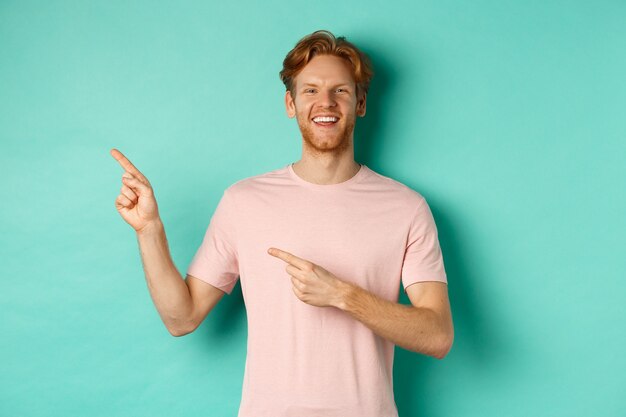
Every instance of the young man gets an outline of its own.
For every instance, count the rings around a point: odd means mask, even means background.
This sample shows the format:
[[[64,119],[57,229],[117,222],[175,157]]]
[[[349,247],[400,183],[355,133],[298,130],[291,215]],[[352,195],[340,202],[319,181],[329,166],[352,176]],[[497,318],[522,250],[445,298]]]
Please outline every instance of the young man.
[[[450,349],[453,341],[453,327],[447,291],[447,281],[436,228],[429,206],[419,193],[392,179],[379,174],[354,160],[353,135],[356,116],[365,116],[367,90],[373,73],[367,57],[349,42],[326,31],[318,31],[302,39],[285,58],[280,76],[286,87],[285,103],[288,117],[296,117],[303,138],[302,159],[277,170],[240,180],[226,189],[214,213],[202,243],[189,266],[184,280],[173,264],[150,183],[117,149],[111,152],[125,170],[121,193],[115,203],[119,213],[137,232],[148,285],[155,304],[168,330],[177,337],[194,331],[225,293],[230,294],[239,278],[248,316],[248,347],[239,417],[286,416],[397,417],[392,378],[394,344],[409,350],[442,359]],[[412,305],[397,304],[400,283],[404,287]]]

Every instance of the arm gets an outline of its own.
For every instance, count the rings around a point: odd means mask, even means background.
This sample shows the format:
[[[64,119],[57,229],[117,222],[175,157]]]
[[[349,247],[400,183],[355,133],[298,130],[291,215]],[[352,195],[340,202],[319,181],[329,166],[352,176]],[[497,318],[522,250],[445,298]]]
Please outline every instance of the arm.
[[[163,224],[159,221],[158,223],[149,225],[137,233],[137,237],[147,284],[153,301],[162,320],[169,332],[174,336],[182,336],[194,331],[223,296],[223,291],[192,276],[188,275],[184,281],[172,261]]]
[[[378,335],[408,350],[443,359],[449,351],[452,345],[454,336],[446,283],[430,281],[416,283],[407,287],[406,291],[413,305],[409,306],[396,303],[383,299],[360,287],[346,282],[341,286],[339,302],[336,306],[364,324]]]
[[[324,307],[331,306],[341,309],[363,323],[377,334],[406,349],[442,359],[451,347],[453,339],[453,329],[447,291],[447,283],[426,281],[409,285],[406,290],[413,306],[406,306],[383,299],[356,285],[340,279],[322,267],[278,248],[269,248],[267,253],[287,262],[286,271],[291,277],[294,293],[302,301],[315,306]]]
[[[175,336],[180,336],[193,331],[202,321],[225,293],[220,290],[188,275],[186,280],[182,279],[171,258],[163,225],[160,218],[152,186],[146,177],[117,149],[112,149],[111,154],[119,163],[125,171],[122,177],[122,187],[115,203],[116,208],[122,217],[136,232],[147,284],[154,303],[168,331]]]

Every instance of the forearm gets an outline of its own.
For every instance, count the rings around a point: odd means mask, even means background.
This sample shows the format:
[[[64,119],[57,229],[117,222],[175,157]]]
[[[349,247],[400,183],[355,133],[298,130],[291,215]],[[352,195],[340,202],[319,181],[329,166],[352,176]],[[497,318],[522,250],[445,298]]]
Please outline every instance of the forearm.
[[[353,284],[347,283],[343,288],[340,305],[336,306],[364,324],[378,335],[405,349],[437,358],[445,357],[448,342],[442,321],[437,313],[430,309],[404,305],[386,300]]]
[[[186,283],[172,261],[163,224],[159,222],[137,233],[137,237],[147,284],[150,294],[160,316],[168,330],[173,334],[187,327],[192,311],[193,305],[190,293]]]

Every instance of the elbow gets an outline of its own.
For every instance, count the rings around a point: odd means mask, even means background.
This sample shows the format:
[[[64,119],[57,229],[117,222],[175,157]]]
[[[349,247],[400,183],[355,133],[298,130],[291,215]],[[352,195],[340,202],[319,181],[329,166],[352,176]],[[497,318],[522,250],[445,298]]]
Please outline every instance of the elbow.
[[[450,351],[452,347],[454,338],[454,333],[449,333],[451,334],[446,334],[443,338],[443,342],[440,343],[440,348],[437,353],[433,356],[437,359],[443,359],[447,356]]]
[[[175,337],[179,337],[184,336],[193,332],[198,327],[192,323],[178,323],[174,324],[166,325],[167,330],[171,335]]]
[[[179,337],[184,336],[192,332],[190,331],[180,329],[172,328],[168,328],[169,333],[173,336],[175,337]]]

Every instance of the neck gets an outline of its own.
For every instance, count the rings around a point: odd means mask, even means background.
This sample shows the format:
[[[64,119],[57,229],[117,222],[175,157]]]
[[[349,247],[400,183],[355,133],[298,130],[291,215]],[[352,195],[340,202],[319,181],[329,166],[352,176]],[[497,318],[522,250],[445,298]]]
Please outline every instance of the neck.
[[[346,153],[340,156],[333,155],[313,156],[304,152],[302,158],[293,164],[293,170],[299,177],[306,181],[316,184],[322,185],[337,184],[348,180],[358,173],[361,167],[355,160],[352,153]]]

